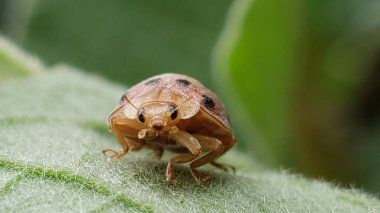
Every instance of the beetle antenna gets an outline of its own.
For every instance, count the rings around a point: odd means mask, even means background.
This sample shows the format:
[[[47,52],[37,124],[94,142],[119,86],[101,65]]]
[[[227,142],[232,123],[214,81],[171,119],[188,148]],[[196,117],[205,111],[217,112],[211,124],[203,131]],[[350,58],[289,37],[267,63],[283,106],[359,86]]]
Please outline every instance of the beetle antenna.
[[[123,97],[125,101],[129,103],[131,106],[137,110],[139,109],[128,99],[126,95],[123,96]]]

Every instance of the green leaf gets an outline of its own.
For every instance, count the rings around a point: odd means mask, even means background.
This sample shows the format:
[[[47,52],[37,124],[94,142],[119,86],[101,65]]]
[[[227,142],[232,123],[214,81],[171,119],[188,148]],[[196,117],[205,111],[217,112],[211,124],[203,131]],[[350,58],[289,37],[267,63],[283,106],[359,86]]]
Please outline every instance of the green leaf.
[[[286,165],[289,157],[289,151],[288,139],[291,105],[292,81],[294,77],[295,65],[296,32],[298,8],[298,1],[262,0],[254,1],[247,0],[243,1],[236,1],[234,6],[229,15],[224,31],[214,52],[214,74],[221,85],[231,85],[231,90],[226,95],[232,104],[232,121],[236,120],[237,127],[240,131],[246,146],[254,150],[256,155],[268,163],[279,162]]]
[[[275,0],[235,1],[234,8],[230,11],[224,31],[214,51],[214,74],[226,94],[231,111],[231,119],[244,144],[240,143],[249,150],[253,150],[255,157],[270,165],[278,165],[295,168],[306,175],[336,180],[346,183],[354,182],[372,191],[378,192],[378,176],[372,167],[379,164],[379,158],[367,150],[377,150],[379,142],[376,133],[378,122],[380,116],[378,100],[380,89],[379,85],[380,13],[375,13],[380,7],[380,2],[375,0],[363,1],[348,0],[343,4],[338,0],[285,1]]]
[[[379,209],[380,200],[354,189],[343,189],[328,183],[306,179],[299,175],[294,175],[284,171],[280,172],[266,170],[246,156],[236,151],[229,152],[221,160],[238,167],[236,174],[226,173],[205,165],[201,170],[212,175],[212,182],[208,184],[196,184],[186,166],[175,166],[176,182],[172,185],[168,185],[165,180],[165,169],[167,161],[172,154],[166,153],[163,160],[157,160],[149,150],[129,153],[121,159],[108,162],[101,153],[102,148],[121,149],[111,134],[107,132],[106,119],[108,114],[114,107],[125,88],[65,66],[58,66],[47,72],[43,73],[32,78],[19,80],[5,85],[0,92],[0,212],[49,212],[53,209],[58,212],[78,211],[107,212],[208,212],[212,211],[219,212],[303,212],[307,211],[316,212],[360,212],[375,211]]]

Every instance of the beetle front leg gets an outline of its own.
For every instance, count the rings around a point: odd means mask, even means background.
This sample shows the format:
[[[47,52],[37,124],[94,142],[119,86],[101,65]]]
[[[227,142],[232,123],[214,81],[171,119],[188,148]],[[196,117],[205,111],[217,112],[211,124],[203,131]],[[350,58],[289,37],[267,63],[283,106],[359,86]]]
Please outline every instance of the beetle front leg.
[[[121,133],[117,126],[115,119],[117,117],[112,117],[110,120],[110,124],[111,130],[114,134],[116,138],[122,147],[124,149],[121,151],[116,151],[112,149],[105,149],[102,151],[105,156],[109,159],[114,159],[112,160],[118,159],[123,156],[128,152],[129,148],[125,138],[124,137]],[[108,152],[113,152],[114,154],[110,156],[107,156],[106,153]]]
[[[176,129],[176,130],[169,134],[169,139],[174,140],[176,143],[185,147],[189,150],[191,154],[185,154],[176,156],[170,159],[168,164],[167,167],[166,173],[167,177],[167,181],[171,184],[174,179],[173,163],[185,163],[193,160],[199,155],[201,151],[201,147],[197,139],[187,132]]]
[[[135,151],[139,151],[145,144],[143,143],[130,138],[126,138],[128,139],[123,139],[126,141],[128,148],[127,152],[123,147],[123,151],[116,151],[112,149],[106,149],[102,150],[103,154],[109,159],[113,159],[114,160],[120,158],[125,155],[128,151],[128,150]],[[106,153],[108,152],[112,152],[115,153],[111,156],[107,156]]]

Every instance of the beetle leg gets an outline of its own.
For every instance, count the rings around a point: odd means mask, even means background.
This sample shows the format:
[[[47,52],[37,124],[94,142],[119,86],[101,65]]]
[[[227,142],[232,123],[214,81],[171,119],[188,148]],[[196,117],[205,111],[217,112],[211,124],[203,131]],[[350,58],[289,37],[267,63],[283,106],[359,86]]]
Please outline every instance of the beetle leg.
[[[219,169],[221,169],[227,172],[233,171],[231,172],[234,173],[235,173],[235,169],[236,171],[235,167],[232,166],[227,164],[223,164],[213,161],[211,161],[210,164],[215,167]]]
[[[124,137],[121,133],[116,124],[115,119],[117,117],[111,117],[110,120],[110,124],[111,130],[114,134],[116,138],[122,147],[124,149],[121,151],[117,151],[110,149],[105,149],[102,151],[105,156],[109,159],[114,159],[112,160],[118,159],[123,156],[128,152],[129,148],[129,147]],[[107,156],[106,153],[107,152],[111,152],[115,153],[111,156]]]
[[[168,135],[169,139],[173,140],[178,144],[183,146],[187,148],[190,152],[189,154],[185,154],[176,156],[170,159],[166,170],[167,180],[170,183],[172,183],[174,179],[173,164],[176,163],[185,163],[193,160],[199,155],[201,151],[201,147],[197,139],[190,134],[184,131],[179,130],[175,133],[171,134]]]
[[[144,141],[134,140],[136,139],[127,138],[127,141],[126,139],[129,149],[132,151],[139,151],[145,144],[145,142]]]
[[[190,170],[194,178],[199,181],[205,182],[210,180],[210,177],[207,175],[199,172],[194,168],[196,168],[208,163],[213,163],[213,160],[217,158],[222,152],[223,154],[224,148],[223,143],[218,139],[217,138],[209,137],[197,134],[193,134],[193,135],[199,142],[203,150],[207,151],[211,151],[207,153],[207,154],[191,163],[190,166]],[[220,165],[222,164],[217,164]]]
[[[112,149],[106,149],[102,150],[103,154],[107,156],[106,157],[110,159],[117,159],[125,155],[127,152],[124,153],[124,148],[123,151],[118,152]],[[144,145],[144,143],[133,140],[133,139],[128,138],[126,139],[125,139],[128,146],[129,150],[134,151],[139,151]],[[108,152],[112,152],[115,153],[111,156],[106,155],[107,151]]]
[[[236,138],[232,136],[226,136],[220,139],[223,142],[224,148],[223,152],[218,156],[220,156],[227,152],[227,151],[233,147],[236,142]],[[217,168],[221,169],[225,171],[233,171],[231,172],[235,173],[235,168],[233,166],[226,164],[221,164],[217,162],[213,161],[209,163]]]

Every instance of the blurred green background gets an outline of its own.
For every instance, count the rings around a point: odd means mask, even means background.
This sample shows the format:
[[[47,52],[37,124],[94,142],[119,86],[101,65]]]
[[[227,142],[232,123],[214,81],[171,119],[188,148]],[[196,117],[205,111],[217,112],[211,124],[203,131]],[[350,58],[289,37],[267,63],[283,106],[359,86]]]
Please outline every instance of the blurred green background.
[[[29,52],[38,56],[47,64],[66,63],[103,76],[121,84],[132,85],[152,75],[165,72],[183,73],[197,78],[216,91],[221,97],[230,113],[233,126],[239,137],[239,148],[269,167],[292,169],[310,176],[331,180],[344,184],[353,184],[375,193],[380,191],[380,0],[292,0],[288,1],[274,0],[239,1],[225,0],[192,1],[180,0],[117,0],[111,1],[89,0],[76,1],[72,0],[0,0],[0,32]]]

